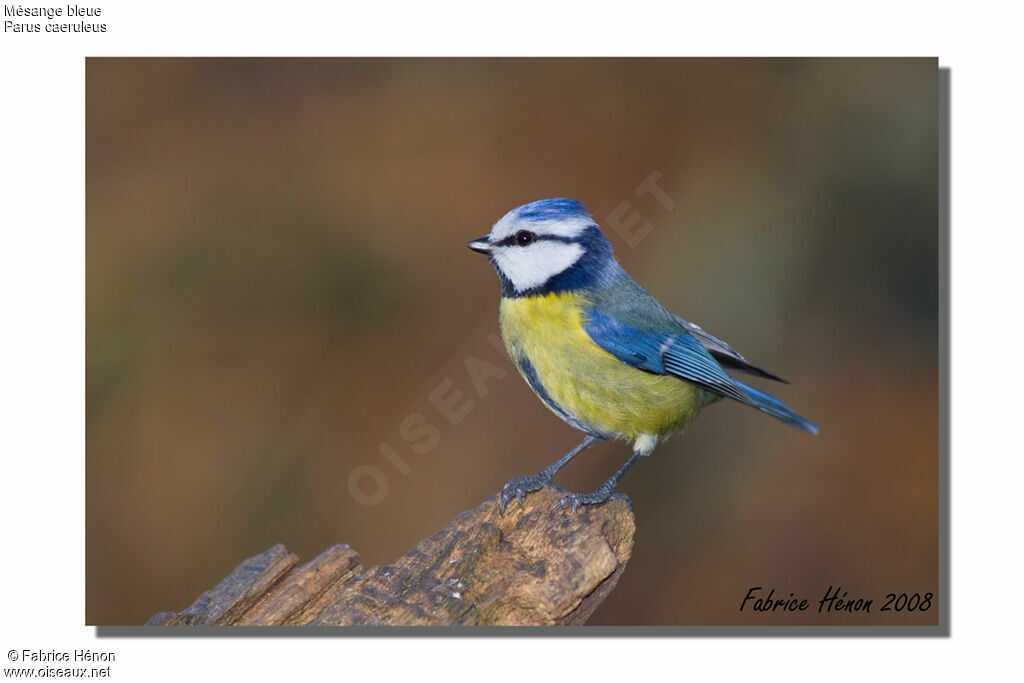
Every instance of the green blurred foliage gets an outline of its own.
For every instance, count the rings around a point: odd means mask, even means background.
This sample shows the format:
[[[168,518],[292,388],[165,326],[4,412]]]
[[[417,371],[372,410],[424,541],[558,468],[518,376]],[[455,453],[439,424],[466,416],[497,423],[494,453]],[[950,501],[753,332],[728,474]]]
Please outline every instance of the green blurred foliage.
[[[498,281],[485,262],[462,246],[520,203],[558,195],[582,200],[606,229],[624,266],[668,307],[727,340],[751,359],[794,382],[769,389],[822,427],[813,438],[739,405],[717,405],[623,480],[638,517],[635,553],[618,587],[591,619],[595,624],[935,624],[938,612],[882,616],[738,613],[748,587],[759,585],[818,599],[830,583],[864,595],[937,590],[937,205],[937,65],[934,59],[695,60],[91,59],[87,60],[87,623],[138,624],[160,609],[181,609],[245,558],[281,541],[306,560],[335,542],[352,544],[368,565],[390,561],[516,475],[536,472],[574,444],[579,436],[542,406],[487,337],[496,331]],[[629,453],[624,444],[602,444],[568,467],[560,483],[582,491],[602,481]],[[379,468],[389,488],[378,505],[362,505],[349,492],[349,475],[360,464]],[[625,200],[652,231],[633,248],[609,227],[608,217]],[[474,406],[455,426],[428,397],[446,380]],[[437,447],[418,453],[399,431],[412,414],[437,428]],[[464,364],[468,355],[494,363],[505,375],[475,388]],[[634,189],[655,170],[675,206],[671,211]],[[405,475],[379,449],[385,443],[409,468]]]

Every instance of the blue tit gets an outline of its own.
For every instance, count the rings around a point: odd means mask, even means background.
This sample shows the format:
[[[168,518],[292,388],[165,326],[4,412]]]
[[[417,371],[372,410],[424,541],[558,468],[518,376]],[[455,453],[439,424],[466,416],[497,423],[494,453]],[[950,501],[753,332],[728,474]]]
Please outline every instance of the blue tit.
[[[704,407],[726,397],[764,412],[792,426],[816,435],[818,428],[773,397],[730,377],[727,369],[782,382],[786,381],[748,362],[739,352],[698,326],[672,314],[626,273],[613,256],[610,243],[580,202],[558,197],[532,202],[510,211],[497,222],[487,236],[468,242],[468,248],[487,255],[500,280],[502,293],[499,309],[500,331],[509,356],[529,386],[552,412],[586,436],[581,443],[536,475],[514,478],[505,484],[499,505],[502,513],[513,497],[521,503],[523,495],[546,486],[569,494],[559,500],[556,507],[599,504],[613,497],[629,498],[613,490],[625,473],[642,457],[650,455],[659,442],[686,428]],[[554,474],[588,446],[610,438],[632,443],[632,455],[604,484],[589,494],[571,494],[552,483]]]

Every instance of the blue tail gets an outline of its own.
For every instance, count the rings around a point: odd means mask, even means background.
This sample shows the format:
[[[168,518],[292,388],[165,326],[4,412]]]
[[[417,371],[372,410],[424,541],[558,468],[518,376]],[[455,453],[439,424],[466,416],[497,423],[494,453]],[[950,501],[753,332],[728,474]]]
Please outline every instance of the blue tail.
[[[818,426],[794,412],[777,399],[771,396],[738,381],[734,380],[735,384],[739,386],[751,399],[749,404],[789,425],[813,434],[818,434]]]

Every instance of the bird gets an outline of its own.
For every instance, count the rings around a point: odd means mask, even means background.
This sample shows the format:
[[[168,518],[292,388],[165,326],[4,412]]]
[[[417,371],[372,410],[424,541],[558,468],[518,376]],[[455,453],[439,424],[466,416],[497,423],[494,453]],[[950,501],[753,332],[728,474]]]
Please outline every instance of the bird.
[[[546,487],[567,494],[555,503],[555,509],[600,504],[613,498],[630,499],[614,489],[622,478],[640,459],[650,455],[659,443],[686,429],[706,406],[727,398],[757,409],[807,433],[818,434],[818,427],[777,399],[734,378],[728,370],[788,384],[786,380],[751,363],[728,344],[698,326],[671,313],[625,271],[615,259],[610,242],[580,201],[553,197],[524,204],[504,214],[487,235],[466,243],[471,250],[486,255],[500,281],[499,327],[502,339],[512,363],[544,405],[569,425],[584,434],[583,441],[538,474],[515,477],[504,485],[498,505],[501,515],[514,497],[522,506],[523,496]],[[554,484],[553,476],[572,459],[592,445],[607,440],[622,440],[632,445],[631,457],[606,481],[591,493],[572,493]]]

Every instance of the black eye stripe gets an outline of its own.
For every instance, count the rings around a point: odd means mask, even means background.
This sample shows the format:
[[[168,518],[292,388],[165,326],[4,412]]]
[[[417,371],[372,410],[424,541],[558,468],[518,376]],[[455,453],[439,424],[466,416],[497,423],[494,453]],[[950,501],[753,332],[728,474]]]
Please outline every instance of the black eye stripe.
[[[578,242],[578,240],[566,237],[554,235],[539,235],[530,231],[520,230],[513,234],[496,243],[495,246],[501,247],[514,246],[525,246],[540,241],[548,241],[559,242],[569,244]],[[532,237],[525,243],[521,244],[518,237],[525,233]]]

